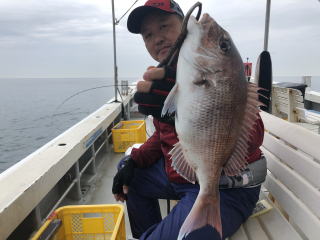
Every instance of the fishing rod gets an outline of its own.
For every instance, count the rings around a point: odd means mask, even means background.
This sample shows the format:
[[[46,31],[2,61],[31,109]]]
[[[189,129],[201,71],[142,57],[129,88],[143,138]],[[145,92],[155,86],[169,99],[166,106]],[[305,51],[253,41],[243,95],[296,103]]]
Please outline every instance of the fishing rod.
[[[68,101],[76,96],[80,94],[94,90],[104,88],[113,87],[117,86],[114,84],[110,84],[112,85],[103,85],[96,87],[85,89],[77,92],[73,94],[65,99],[56,107],[55,112]],[[132,85],[116,85],[119,87],[119,86],[122,87],[137,86],[134,84]],[[119,89],[118,87],[117,90],[121,98],[123,97],[121,95]]]
[[[177,55],[179,51],[188,32],[187,31],[187,25],[191,15],[196,8],[198,8],[198,11],[196,16],[196,20],[199,21],[201,15],[202,9],[202,3],[198,2],[191,7],[185,16],[183,20],[181,32],[178,38],[175,43],[170,50],[167,57],[158,65],[158,67],[162,67],[166,65],[170,65]],[[68,101],[74,97],[80,94],[93,90],[109,87],[115,87],[115,102],[118,102],[117,97],[117,91],[118,91],[121,98],[123,98],[122,97],[119,91],[119,86],[136,86],[134,85],[118,85],[117,63],[116,58],[116,50],[115,29],[115,25],[119,23],[120,22],[115,19],[114,10],[114,0],[112,0],[113,20],[113,32],[114,54],[114,72],[115,84],[109,85],[104,85],[92,88],[82,90],[70,96],[64,100],[57,106],[52,115],[52,116]],[[133,5],[131,7],[135,4],[136,4],[136,0]]]
[[[116,86],[115,84],[110,84],[112,85],[103,85],[96,87],[85,89],[77,92],[66,98],[56,107],[51,115],[51,125],[53,125],[53,118],[56,114],[59,109],[67,102],[71,99],[77,96],[86,92],[103,88],[114,87]],[[117,89],[117,93],[118,92],[122,102],[123,102],[123,100],[122,96],[118,87],[122,87],[137,86],[134,84],[130,85],[117,85]],[[59,130],[61,130],[60,128]]]
[[[199,8],[196,16],[197,22],[200,18],[202,9],[202,3],[198,2],[197,2],[190,8],[183,20],[181,33],[173,46],[170,50],[168,55],[165,60],[164,60],[157,66],[160,67],[166,65],[170,65],[173,60],[178,52],[187,34],[187,25],[190,17],[193,12],[197,7]],[[111,87],[115,87],[115,101],[117,101],[117,90],[119,93],[119,86],[136,86],[134,85],[119,85],[117,80],[117,72],[116,59],[114,59],[115,61],[115,77],[116,81],[115,84],[109,85],[104,85],[87,89],[82,90],[70,96],[63,101],[62,102],[56,109],[57,110],[62,106],[68,101],[74,97],[82,93],[93,90],[102,88]],[[118,24],[122,17],[118,20],[115,19],[114,15],[113,18],[114,24]],[[130,8],[135,4],[138,2],[136,0],[134,3]],[[123,16],[126,15],[127,11]],[[113,6],[113,11],[114,9],[114,4]],[[113,0],[112,3],[113,5]],[[115,45],[114,48],[116,47]],[[120,96],[121,98],[121,93]]]

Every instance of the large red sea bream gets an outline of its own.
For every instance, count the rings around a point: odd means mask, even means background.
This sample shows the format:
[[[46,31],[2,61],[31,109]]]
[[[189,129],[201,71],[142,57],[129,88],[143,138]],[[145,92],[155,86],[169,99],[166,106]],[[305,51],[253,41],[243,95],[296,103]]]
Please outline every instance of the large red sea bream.
[[[200,186],[200,191],[194,205],[181,228],[178,239],[181,239],[192,231],[208,224],[212,225],[222,236],[219,195],[219,179],[223,170],[226,175],[235,175],[246,166],[246,159],[249,135],[258,116],[259,106],[257,90],[256,86],[247,82],[244,73],[243,62],[229,34],[216,23],[208,14],[204,14],[199,22],[191,17],[188,24],[188,33],[180,51],[177,72],[177,82],[167,98],[163,110],[163,114],[176,111],[176,129],[179,140],[171,152],[173,161],[173,166],[177,172],[191,182],[198,182]]]

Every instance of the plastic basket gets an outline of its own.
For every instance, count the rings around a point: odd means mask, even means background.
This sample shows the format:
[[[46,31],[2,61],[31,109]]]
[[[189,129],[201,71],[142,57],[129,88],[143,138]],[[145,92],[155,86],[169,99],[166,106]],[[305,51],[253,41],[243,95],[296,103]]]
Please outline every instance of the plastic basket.
[[[61,220],[61,224],[53,235],[50,240],[119,240],[126,240],[126,235],[124,217],[124,209],[122,205],[116,204],[111,204],[109,205],[79,205],[62,207],[57,209],[38,231],[31,240],[35,240],[48,239],[45,238],[50,227],[55,222],[53,221]]]
[[[146,125],[144,120],[135,120],[131,121],[120,121],[117,125],[112,128],[112,136],[114,148],[115,153],[116,152],[124,152],[135,143],[144,143],[146,140]]]

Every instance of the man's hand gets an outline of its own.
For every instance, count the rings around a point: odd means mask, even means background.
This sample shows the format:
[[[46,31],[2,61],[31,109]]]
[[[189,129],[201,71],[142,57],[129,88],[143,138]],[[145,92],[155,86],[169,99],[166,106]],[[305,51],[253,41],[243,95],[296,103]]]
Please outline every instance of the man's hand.
[[[171,90],[175,83],[176,70],[174,67],[166,66],[162,68],[152,67],[148,68],[143,77],[144,81],[138,82],[137,87],[137,91],[134,96],[134,101],[138,104],[138,108],[139,112],[145,115],[151,115],[155,118],[168,123],[174,124],[174,118],[170,119],[161,116],[162,107],[167,96]]]
[[[163,68],[159,68],[152,66],[150,66],[144,74],[143,77],[144,81],[139,81],[137,84],[137,91],[140,92],[145,93],[149,93],[150,91],[154,80],[161,80],[164,78],[165,74],[165,69]]]
[[[130,183],[134,175],[134,169],[136,165],[133,160],[130,156],[126,156],[122,161],[118,171],[113,180],[113,182],[112,191],[117,202],[118,201],[124,202],[126,199],[126,195],[128,192]]]

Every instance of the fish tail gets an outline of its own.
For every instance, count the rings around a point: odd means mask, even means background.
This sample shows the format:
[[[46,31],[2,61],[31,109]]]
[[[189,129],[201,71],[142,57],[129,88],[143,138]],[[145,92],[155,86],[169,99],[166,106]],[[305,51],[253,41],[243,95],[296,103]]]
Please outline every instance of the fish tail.
[[[219,194],[215,197],[208,195],[203,194],[201,195],[199,194],[190,212],[184,222],[179,232],[178,239],[176,240],[181,240],[194,230],[198,229],[207,225],[211,225],[220,235],[222,240],[222,228],[220,210],[220,201]]]

